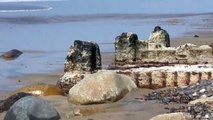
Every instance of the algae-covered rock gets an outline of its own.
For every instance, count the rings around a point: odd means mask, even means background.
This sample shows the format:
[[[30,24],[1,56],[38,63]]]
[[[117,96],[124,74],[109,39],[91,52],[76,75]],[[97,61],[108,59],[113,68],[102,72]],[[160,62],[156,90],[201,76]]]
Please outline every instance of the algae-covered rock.
[[[101,57],[99,47],[96,43],[86,41],[76,40],[74,42],[74,46],[71,46],[69,50],[68,51],[67,58],[66,56],[64,71],[66,72],[75,71],[94,71],[98,69],[101,69]]]
[[[40,85],[32,85],[23,87],[15,91],[14,93],[24,92],[25,93],[29,93],[33,95],[39,96],[43,96],[58,95],[62,95],[62,92],[60,88],[55,85],[53,85],[49,84],[49,85],[42,84]]]
[[[136,45],[138,41],[138,36],[136,34],[129,32],[125,33],[125,32],[123,33],[119,36],[116,37],[115,42],[115,61],[118,62],[132,62],[136,60],[136,53],[137,45]]]
[[[70,89],[71,88],[75,85],[81,80],[83,79],[85,75],[89,74],[91,73],[79,71],[75,71],[73,72],[67,72],[58,80],[57,85],[62,91],[64,95],[67,95]]]
[[[77,40],[75,41],[74,42],[74,46],[72,46],[69,48],[65,62],[64,72],[65,72],[63,76],[58,80],[57,85],[61,90],[62,88],[63,93],[66,95],[71,87],[72,87],[78,82],[82,79],[83,79],[86,74],[90,74],[93,73],[102,68],[101,63],[101,57],[99,48],[98,44],[92,42]]]
[[[163,29],[159,26],[157,26],[155,27],[153,32],[151,32],[148,42],[151,43],[162,43],[164,46],[169,47],[170,47],[170,39],[169,35],[166,30]]]

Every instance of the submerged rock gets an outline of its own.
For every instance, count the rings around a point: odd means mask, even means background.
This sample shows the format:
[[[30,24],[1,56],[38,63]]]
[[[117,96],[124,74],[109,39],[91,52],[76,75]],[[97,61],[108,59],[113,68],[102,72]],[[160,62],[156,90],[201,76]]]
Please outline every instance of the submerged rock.
[[[31,86],[26,86],[15,91],[15,93],[23,92],[25,93],[29,93],[33,95],[39,96],[43,96],[58,95],[62,95],[62,92],[60,88],[55,85],[29,85]]]
[[[10,108],[5,117],[4,120],[59,120],[60,118],[60,117],[57,111],[52,107],[45,101],[37,97],[31,96],[27,96],[29,97],[25,97],[19,100]]]
[[[7,52],[6,52],[0,56],[0,58],[2,58],[6,60],[13,60],[17,58],[22,54],[23,54],[23,52],[16,49],[13,49],[11,50]]]
[[[122,98],[130,91],[137,88],[133,80],[126,76],[125,75],[117,74],[113,72],[109,72],[105,71],[106,72],[100,72],[89,75],[88,75],[82,80],[80,82],[70,89],[68,99],[69,102],[76,104],[93,104],[110,102],[114,102]]]

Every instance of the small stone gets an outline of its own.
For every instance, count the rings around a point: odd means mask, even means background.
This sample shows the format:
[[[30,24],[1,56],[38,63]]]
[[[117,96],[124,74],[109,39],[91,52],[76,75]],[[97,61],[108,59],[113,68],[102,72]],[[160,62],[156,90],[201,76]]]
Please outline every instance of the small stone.
[[[205,91],[205,89],[202,89],[198,92],[204,93]]]
[[[196,92],[191,95],[196,96],[197,96],[197,93]]]
[[[206,94],[204,94],[199,97],[201,98],[207,98]]]

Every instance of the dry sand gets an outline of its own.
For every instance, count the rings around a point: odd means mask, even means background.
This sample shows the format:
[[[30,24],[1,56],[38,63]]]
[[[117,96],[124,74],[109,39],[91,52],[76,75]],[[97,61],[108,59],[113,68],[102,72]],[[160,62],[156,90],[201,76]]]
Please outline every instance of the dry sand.
[[[165,113],[167,111],[163,108],[167,106],[154,102],[156,101],[151,101],[145,102],[142,100],[138,100],[134,98],[141,98],[143,95],[148,93],[152,91],[152,90],[143,89],[139,89],[139,90],[129,93],[126,97],[119,101],[114,103],[96,105],[80,106],[76,106],[71,104],[67,102],[67,98],[63,96],[51,96],[43,97],[41,98],[47,101],[57,109],[60,114],[62,118],[62,120],[66,120],[68,116],[73,120],[100,120],[98,119],[107,120],[111,119],[116,120],[131,120],[129,119],[139,120],[144,119],[142,120],[147,120],[153,116],[157,115],[161,113]],[[18,84],[27,85],[47,83],[56,84],[57,80],[62,76],[64,70],[60,70],[50,74],[36,74],[22,77],[16,78],[13,80]],[[210,32],[195,32],[201,37],[197,38],[194,38],[193,33],[189,33],[192,37],[184,38],[179,38],[171,41],[171,46],[172,46],[176,47],[185,43],[192,43],[198,45],[208,44],[212,44],[213,42],[213,34]],[[73,116],[73,110],[76,110],[80,108],[85,110],[86,109],[90,111],[90,115],[84,116]],[[102,57],[103,63],[105,66],[113,61],[113,54],[104,54]],[[9,95],[9,91],[0,91],[0,99],[4,99],[5,98]],[[4,113],[0,113],[0,119],[3,119],[5,115],[5,111]]]

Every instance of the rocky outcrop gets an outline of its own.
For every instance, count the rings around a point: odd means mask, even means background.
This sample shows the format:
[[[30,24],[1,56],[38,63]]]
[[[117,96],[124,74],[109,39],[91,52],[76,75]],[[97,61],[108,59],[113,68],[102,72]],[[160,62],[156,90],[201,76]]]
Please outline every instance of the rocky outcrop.
[[[59,120],[60,118],[60,117],[57,111],[52,107],[45,101],[37,97],[32,96],[28,96],[28,97],[21,98],[21,99],[14,103],[12,107],[10,108],[5,117],[4,120]]]
[[[0,58],[2,58],[6,60],[13,60],[17,58],[22,54],[23,54],[23,52],[16,49],[13,49],[11,50],[7,52],[6,52],[0,56]]]
[[[96,43],[84,41],[77,40],[75,41],[74,42],[74,46],[71,46],[68,52],[65,62],[64,72],[65,72],[63,76],[58,80],[57,85],[60,89],[61,88],[64,94],[67,94],[70,88],[72,87],[78,82],[82,79],[83,79],[85,75],[89,74],[94,73],[102,67],[101,64],[101,57],[99,47]]]
[[[27,93],[37,96],[43,96],[58,95],[62,95],[62,93],[61,89],[60,89],[55,85],[50,85],[52,84],[48,85],[42,84],[40,85],[34,85],[26,86],[15,91],[13,94],[20,93],[20,92]]]
[[[68,101],[75,104],[94,104],[99,103],[114,102],[124,97],[127,93],[133,89],[136,89],[136,86],[132,79],[124,75],[117,74],[113,72],[109,71],[104,71],[100,72],[88,75],[82,80],[80,82],[70,89],[68,97]]]

